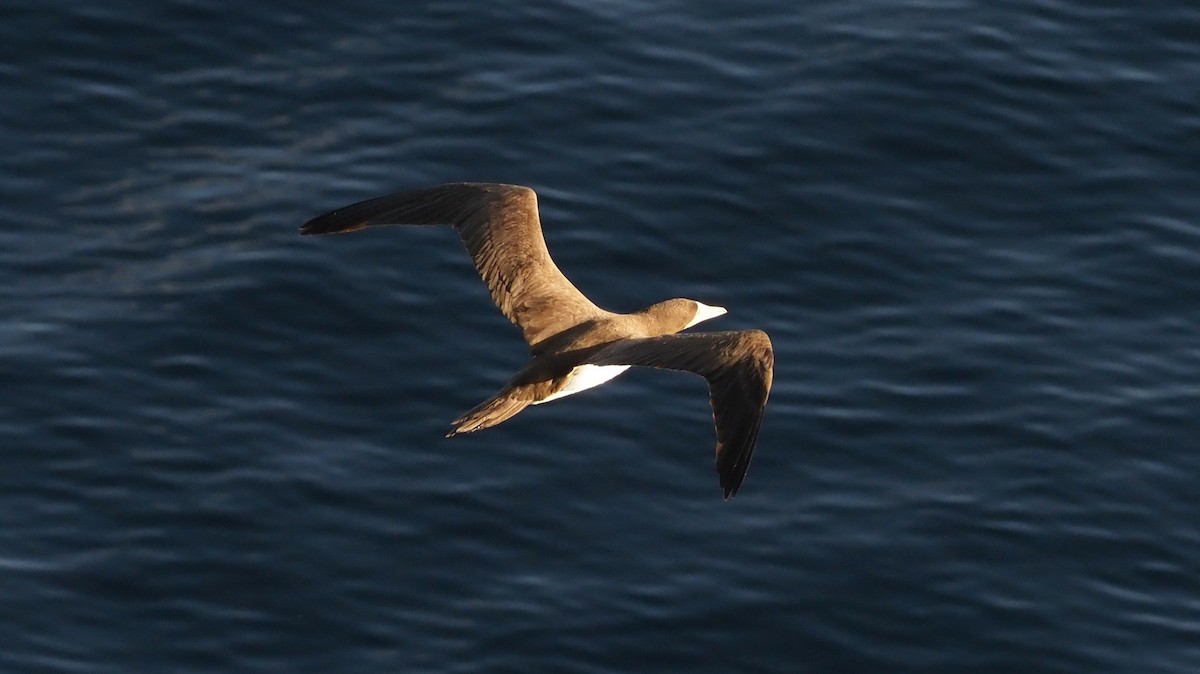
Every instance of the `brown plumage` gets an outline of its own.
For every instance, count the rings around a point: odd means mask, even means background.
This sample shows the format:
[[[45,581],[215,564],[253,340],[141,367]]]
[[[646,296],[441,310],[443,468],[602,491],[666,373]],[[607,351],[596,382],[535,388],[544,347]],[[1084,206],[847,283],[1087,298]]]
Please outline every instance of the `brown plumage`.
[[[475,183],[455,183],[414,191],[396,193],[353,204],[317,217],[301,226],[301,235],[350,232],[374,225],[452,225],[458,231],[497,307],[522,331],[533,358],[496,395],[456,419],[448,436],[480,430],[503,422],[532,404],[540,404],[603,383],[630,366],[646,366],[694,372],[707,378],[717,437],[716,466],[726,499],[734,495],[744,479],[756,441],[772,380],[773,356],[770,339],[760,330],[674,334],[726,311],[687,299],[671,299],[630,314],[613,313],[597,307],[564,276],[551,259],[542,235],[534,190],[523,186]]]

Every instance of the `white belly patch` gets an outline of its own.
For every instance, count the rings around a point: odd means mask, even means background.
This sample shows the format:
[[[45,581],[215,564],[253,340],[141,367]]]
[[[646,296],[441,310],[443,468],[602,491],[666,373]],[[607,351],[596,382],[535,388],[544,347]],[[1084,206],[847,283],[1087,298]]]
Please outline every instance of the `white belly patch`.
[[[544,403],[600,385],[618,376],[631,366],[625,365],[596,365],[586,364],[573,369],[569,376],[568,383],[563,389],[544,399],[533,403],[535,405]]]

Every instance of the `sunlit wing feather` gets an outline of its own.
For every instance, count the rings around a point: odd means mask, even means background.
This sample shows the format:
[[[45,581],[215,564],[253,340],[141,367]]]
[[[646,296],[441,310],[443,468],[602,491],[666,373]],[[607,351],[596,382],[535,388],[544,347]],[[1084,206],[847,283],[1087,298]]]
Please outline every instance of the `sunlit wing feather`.
[[[529,187],[483,183],[453,183],[426,189],[396,193],[359,202],[316,217],[301,227],[301,234],[324,234],[349,232],[376,225],[452,225],[457,230],[493,300],[503,314],[522,329],[525,340],[532,347],[574,325],[605,314],[566,278],[552,260],[544,240],[539,219],[536,194]]]

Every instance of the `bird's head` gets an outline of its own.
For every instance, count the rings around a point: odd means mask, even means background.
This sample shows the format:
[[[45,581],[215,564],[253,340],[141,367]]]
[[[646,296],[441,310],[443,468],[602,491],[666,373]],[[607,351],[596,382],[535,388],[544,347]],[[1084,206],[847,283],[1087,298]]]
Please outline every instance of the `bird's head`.
[[[725,308],[718,306],[710,306],[694,300],[687,300],[694,305],[694,313],[692,318],[685,324],[684,329],[689,328],[703,321],[723,315],[728,312]]]
[[[671,334],[691,327],[702,321],[722,315],[727,313],[726,309],[716,306],[710,306],[694,300],[681,298],[677,298],[658,303],[649,307],[641,312],[652,320],[654,327],[650,330],[654,334]]]

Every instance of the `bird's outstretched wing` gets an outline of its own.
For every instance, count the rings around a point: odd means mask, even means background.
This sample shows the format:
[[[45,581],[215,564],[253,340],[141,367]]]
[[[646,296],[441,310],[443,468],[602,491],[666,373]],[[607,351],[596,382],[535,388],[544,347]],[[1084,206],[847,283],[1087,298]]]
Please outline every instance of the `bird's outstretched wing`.
[[[758,330],[675,334],[649,338],[618,340],[591,355],[586,362],[598,365],[635,365],[689,371],[704,376],[708,382],[717,438],[716,466],[725,499],[735,495],[745,477],[757,439],[765,406],[772,383],[773,363],[772,345],[766,333]]]
[[[540,342],[586,320],[608,314],[595,305],[566,278],[551,259],[542,234],[535,191],[523,186],[481,183],[452,183],[426,189],[390,194],[349,205],[311,219],[301,227],[300,233],[306,235],[350,232],[376,225],[452,225],[459,233],[494,301],[503,314],[522,329],[525,340],[535,350]]]

